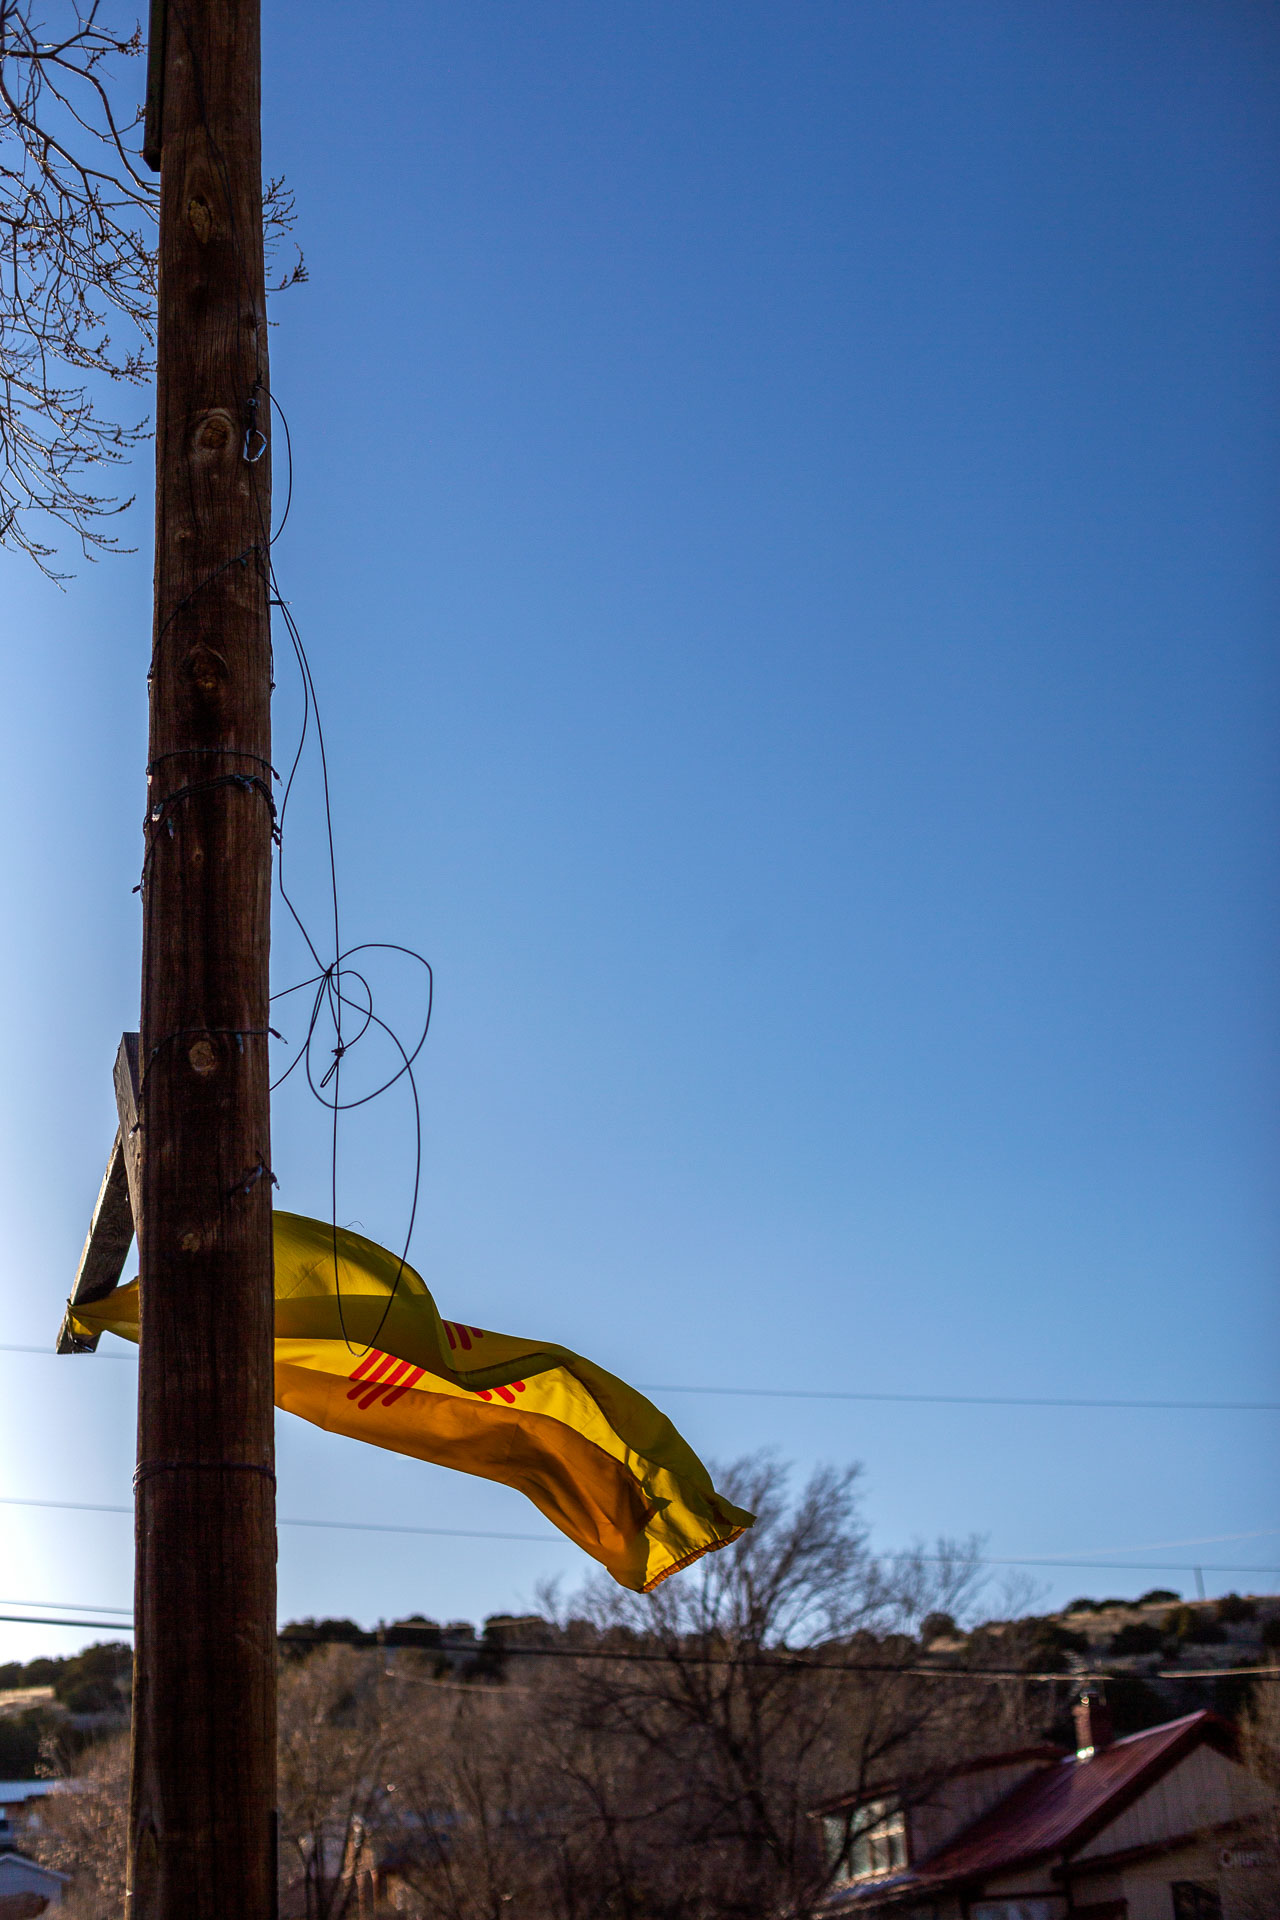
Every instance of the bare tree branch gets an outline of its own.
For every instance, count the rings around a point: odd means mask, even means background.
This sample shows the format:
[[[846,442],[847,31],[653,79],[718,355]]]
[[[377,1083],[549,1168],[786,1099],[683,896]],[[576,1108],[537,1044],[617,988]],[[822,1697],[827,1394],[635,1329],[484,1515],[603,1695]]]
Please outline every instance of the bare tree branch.
[[[0,0],[0,543],[25,553],[56,579],[45,529],[50,518],[74,534],[85,557],[118,544],[103,524],[126,506],[98,482],[144,434],[145,423],[122,423],[98,398],[103,382],[139,386],[149,379],[154,335],[156,189],[139,170],[135,138],[141,114],[125,117],[116,101],[124,67],[142,52],[141,28],[116,32],[101,22],[98,1],[50,0],[56,38],[34,0]]]
[[[141,109],[130,104],[144,42],[140,25],[117,30],[105,22],[98,0],[38,0],[0,0],[0,545],[25,553],[54,580],[52,536],[59,525],[77,539],[84,558],[119,546],[108,524],[131,503],[111,492],[110,473],[150,431],[146,420],[120,419],[111,388],[146,386],[153,372],[158,196],[156,181],[140,165]],[[276,241],[293,226],[293,198],[281,179],[267,182],[263,198],[267,241]],[[306,279],[301,255],[274,290]]]

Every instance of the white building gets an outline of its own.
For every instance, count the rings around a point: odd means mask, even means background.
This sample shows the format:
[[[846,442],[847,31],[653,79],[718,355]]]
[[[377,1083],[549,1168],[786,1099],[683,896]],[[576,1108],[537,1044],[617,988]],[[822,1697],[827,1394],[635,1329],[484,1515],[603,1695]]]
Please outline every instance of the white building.
[[[895,1782],[818,1808],[834,1879],[821,1909],[825,1920],[1148,1920],[1229,1920],[1255,1912],[1263,1861],[1250,1827],[1267,1803],[1263,1787],[1239,1762],[1234,1728],[1211,1713],[1200,1712],[1116,1741],[1111,1736],[1110,1717],[1100,1697],[1087,1695],[1076,1709],[1077,1751],[1035,1747],[957,1766],[930,1783]]]
[[[35,1916],[60,1905],[68,1877],[40,1865],[15,1851],[0,1853],[0,1919],[9,1914],[16,1920],[33,1920]]]

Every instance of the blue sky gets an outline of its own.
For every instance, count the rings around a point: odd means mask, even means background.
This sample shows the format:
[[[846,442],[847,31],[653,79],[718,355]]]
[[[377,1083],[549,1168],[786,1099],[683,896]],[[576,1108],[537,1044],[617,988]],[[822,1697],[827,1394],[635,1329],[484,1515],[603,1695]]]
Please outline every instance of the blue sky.
[[[266,162],[294,184],[311,283],[275,302],[274,379],[294,436],[295,502],[276,556],[324,703],[347,939],[404,940],[436,967],[437,1009],[423,1064],[425,1183],[412,1254],[448,1314],[569,1343],[637,1382],[954,1394],[1280,1401],[1276,1295],[1276,222],[1278,17],[1256,4],[615,4],[369,5],[354,37],[345,7],[266,5]],[[64,595],[4,558],[9,1084],[3,1105],[6,1339],[41,1345],[56,1328],[113,1127],[109,1069],[121,1028],[135,1024],[150,560],[145,455],[127,558],[83,569]],[[672,1393],[657,1396],[705,1454],[861,1461],[876,1543],[979,1532],[993,1557],[1122,1560],[1152,1571],[1044,1571],[1045,1598],[1181,1587],[1201,1561],[1207,1591],[1280,1586],[1280,1547],[1275,1415],[888,1406]],[[511,1542],[281,1529],[281,1613],[481,1618],[588,1569],[515,1494],[322,1435],[280,1416],[281,1514],[545,1536]],[[0,1354],[0,1446],[10,1498],[128,1504],[134,1364]],[[3,1600],[129,1605],[127,1518],[8,1506]],[[339,1213],[379,1238],[403,1234],[411,1169],[409,1114],[393,1094],[347,1132]],[[281,1205],[323,1213],[329,1174],[322,1119],[288,1091],[275,1115]],[[311,916],[323,914],[321,811],[309,761],[288,850]],[[83,1631],[5,1626],[5,1657],[82,1644]],[[296,686],[280,672],[276,764],[297,725]],[[299,977],[296,948],[280,938],[277,984]]]

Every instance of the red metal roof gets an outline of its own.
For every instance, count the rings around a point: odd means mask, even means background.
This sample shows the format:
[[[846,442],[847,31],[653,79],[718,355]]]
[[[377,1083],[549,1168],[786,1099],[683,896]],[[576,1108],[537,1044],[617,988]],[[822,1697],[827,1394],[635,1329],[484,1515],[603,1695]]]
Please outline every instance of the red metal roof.
[[[965,1830],[911,1870],[884,1881],[859,1887],[831,1904],[841,1910],[871,1904],[894,1895],[984,1879],[1010,1867],[1081,1845],[1195,1746],[1206,1740],[1226,1751],[1234,1750],[1234,1730],[1212,1713],[1202,1711],[1125,1738],[1084,1759],[1073,1756],[1037,1770]]]
[[[1114,1816],[1152,1778],[1162,1772],[1217,1724],[1214,1715],[1202,1711],[1123,1739],[1085,1759],[1073,1757],[1037,1771],[919,1869],[923,1877],[954,1879],[984,1875],[1030,1858],[1062,1850]]]

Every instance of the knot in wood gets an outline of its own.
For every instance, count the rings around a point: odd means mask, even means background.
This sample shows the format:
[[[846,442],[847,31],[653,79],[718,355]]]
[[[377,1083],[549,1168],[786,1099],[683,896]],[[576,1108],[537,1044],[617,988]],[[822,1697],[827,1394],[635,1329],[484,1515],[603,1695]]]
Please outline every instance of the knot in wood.
[[[194,438],[195,448],[202,452],[223,452],[231,445],[236,435],[235,422],[225,409],[214,409],[207,413],[197,427]]]
[[[188,203],[187,212],[188,222],[201,244],[207,243],[213,228],[213,213],[207,201],[202,195],[192,195]]]
[[[188,1058],[193,1071],[202,1076],[210,1075],[217,1069],[218,1061],[216,1050],[208,1039],[203,1038],[194,1042],[188,1051]]]
[[[182,676],[191,682],[199,693],[207,699],[217,694],[221,686],[231,677],[225,657],[204,642],[200,642],[186,655],[181,668]]]

